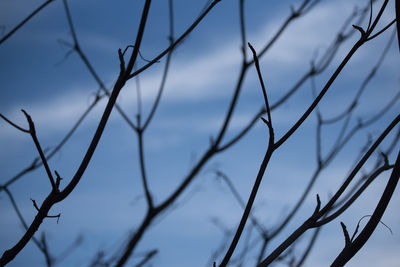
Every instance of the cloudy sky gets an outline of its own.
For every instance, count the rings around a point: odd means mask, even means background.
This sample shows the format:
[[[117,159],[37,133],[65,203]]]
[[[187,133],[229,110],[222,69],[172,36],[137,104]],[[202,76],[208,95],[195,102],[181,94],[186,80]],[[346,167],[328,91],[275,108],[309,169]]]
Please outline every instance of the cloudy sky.
[[[211,138],[216,136],[224,118],[239,75],[242,58],[238,1],[222,0],[173,53],[164,93],[159,108],[144,137],[146,162],[150,188],[156,203],[160,203],[175,189],[208,147]],[[94,100],[99,87],[77,54],[70,52],[72,40],[62,1],[56,0],[44,9],[8,40],[0,45],[0,113],[23,127],[27,125],[20,108],[25,109],[33,118],[43,148],[54,148]],[[62,213],[59,223],[47,218],[38,231],[46,233],[50,251],[56,258],[81,235],[84,241],[57,266],[88,266],[98,251],[106,251],[110,257],[141,221],[146,209],[139,169],[137,136],[117,112],[113,112],[92,161],[78,186],[68,198],[51,209],[52,214]],[[133,266],[143,258],[143,253],[157,248],[158,254],[149,262],[150,266],[208,266],[210,258],[225,238],[223,230],[234,230],[243,211],[223,181],[216,178],[215,170],[223,171],[232,181],[243,199],[247,199],[267,146],[268,134],[264,123],[258,122],[244,138],[230,149],[210,160],[172,208],[158,217],[143,238],[130,262]],[[319,59],[329,47],[356,6],[364,7],[368,1],[360,0],[323,1],[292,23],[260,61],[270,103],[274,104],[309,70],[311,61]],[[319,108],[326,118],[339,114],[350,104],[358,89],[389,43],[389,49],[373,80],[368,84],[349,123],[349,130],[356,125],[358,118],[369,119],[399,94],[400,74],[399,48],[395,41],[390,43],[395,28],[391,27],[388,31],[361,47],[353,57],[321,103]],[[111,88],[119,72],[118,49],[133,44],[144,1],[82,1],[70,0],[69,4],[77,35],[83,51],[106,86]],[[273,229],[282,220],[299,198],[316,168],[315,142],[316,116],[312,115],[274,155],[268,167],[255,204],[254,213],[265,226]],[[319,194],[323,203],[327,201],[346,176],[369,136],[376,138],[398,113],[400,105],[398,100],[380,120],[359,131],[323,172],[292,222],[271,242],[270,251],[308,217],[315,207],[315,194]],[[304,266],[327,266],[343,248],[344,240],[339,222],[343,220],[352,234],[360,218],[372,213],[389,175],[386,171],[351,209],[322,229],[317,244]],[[398,266],[400,243],[399,191],[397,190],[382,220],[392,231],[380,224],[369,242],[347,266]],[[302,1],[275,1],[249,0],[245,3],[247,40],[260,52],[290,14],[291,7],[297,8]],[[31,138],[2,121],[0,125],[0,185],[4,183],[32,162],[37,155]],[[93,109],[65,146],[50,160],[50,166],[64,177],[64,185],[74,174],[86,150],[106,103],[105,97]],[[134,121],[138,108],[138,83],[143,115],[147,116],[156,96],[165,63],[164,58],[123,87],[118,103]],[[155,0],[152,4],[138,62],[139,68],[167,47],[169,34],[168,1]],[[233,137],[250,121],[263,105],[263,97],[253,65],[247,72],[238,104],[223,143]],[[36,214],[30,198],[41,203],[51,188],[43,170],[39,168],[9,186],[26,221],[30,223]],[[271,113],[277,139],[285,133],[308,107],[313,99],[311,83],[308,79],[289,100]],[[6,194],[0,191],[0,253],[17,242],[24,230]],[[43,1],[2,0],[0,4],[0,34],[5,34]],[[208,1],[174,0],[174,25],[175,37],[180,35],[198,16]],[[325,72],[315,78],[315,88],[319,91],[360,35],[356,32],[341,46]],[[45,259],[31,241],[9,266],[45,266]],[[340,131],[340,123],[324,128],[322,154],[327,153]],[[390,2],[378,28],[382,28],[394,18],[394,0]],[[252,257],[258,252],[260,244],[256,242],[250,249],[245,266],[255,266]],[[300,256],[309,237],[308,233],[296,246],[295,254]],[[380,150],[387,149],[395,137],[394,130]],[[399,147],[397,143],[388,159],[393,163]],[[234,257],[239,254],[245,242],[246,232]],[[377,1],[373,10],[375,15],[382,1]],[[347,33],[356,21],[351,21],[346,28]],[[373,166],[377,157],[372,157],[369,166]],[[368,25],[368,18],[359,25]]]

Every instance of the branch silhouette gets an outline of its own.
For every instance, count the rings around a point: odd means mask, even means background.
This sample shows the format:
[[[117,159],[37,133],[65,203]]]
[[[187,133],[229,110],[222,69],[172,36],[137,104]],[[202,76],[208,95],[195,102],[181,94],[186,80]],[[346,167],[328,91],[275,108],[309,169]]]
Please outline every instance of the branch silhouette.
[[[389,83],[384,85],[373,82],[393,75],[388,72],[396,35],[400,45],[398,1],[394,3],[396,10],[386,11],[389,1],[365,0],[365,6],[348,12],[335,27],[324,29],[328,37],[320,40],[308,62],[301,56],[301,61],[284,67],[297,67],[297,75],[284,75],[278,86],[269,81],[275,75],[273,53],[277,51],[290,55],[282,43],[288,37],[297,49],[308,36],[291,36],[303,19],[312,18],[324,7],[319,0],[304,0],[289,8],[286,16],[277,16],[281,23],[266,24],[267,35],[256,36],[264,19],[252,13],[257,4],[239,0],[236,7],[238,60],[236,72],[229,79],[229,83],[216,83],[208,86],[219,93],[231,89],[230,96],[218,95],[218,112],[213,113],[213,106],[205,101],[199,112],[210,113],[205,122],[191,121],[200,131],[216,128],[205,142],[187,149],[195,149],[186,172],[180,158],[177,164],[181,169],[174,171],[176,147],[169,147],[160,153],[154,150],[153,140],[165,144],[163,129],[166,107],[173,106],[180,115],[187,111],[179,109],[181,104],[194,108],[184,95],[178,104],[169,101],[167,94],[180,93],[180,78],[191,80],[184,93],[192,91],[191,84],[203,83],[196,78],[208,79],[199,71],[188,78],[174,63],[175,56],[182,58],[180,47],[186,46],[184,61],[197,53],[191,37],[196,31],[206,34],[197,47],[214,37],[208,31],[217,20],[212,11],[225,8],[233,3],[219,0],[205,0],[190,23],[180,25],[191,13],[181,7],[185,4],[169,1],[162,4],[149,0],[142,1],[137,19],[127,18],[137,22],[136,38],[115,48],[116,74],[111,88],[104,81],[109,78],[100,74],[101,67],[89,59],[97,55],[90,47],[88,32],[66,0],[60,6],[66,17],[65,28],[69,30],[69,41],[58,40],[66,49],[62,63],[74,52],[98,87],[92,100],[54,147],[47,148],[39,120],[33,109],[22,110],[27,123],[20,123],[7,112],[1,111],[0,117],[5,126],[32,139],[35,156],[28,166],[1,182],[0,187],[15,218],[23,227],[23,233],[14,244],[8,244],[0,259],[0,267],[12,262],[31,241],[36,246],[43,262],[50,267],[58,264],[72,253],[74,246],[80,244],[80,237],[60,253],[54,253],[54,235],[42,224],[47,217],[57,223],[61,215],[54,212],[53,205],[66,201],[82,182],[94,155],[103,140],[103,134],[114,109],[135,139],[136,151],[126,156],[134,170],[123,175],[134,182],[132,192],[134,220],[124,217],[124,237],[87,255],[87,266],[147,266],[164,263],[163,246],[172,246],[178,232],[170,231],[171,240],[161,241],[152,227],[167,227],[163,220],[174,215],[178,204],[188,203],[194,195],[204,197],[199,203],[218,203],[224,192],[216,192],[216,199],[207,199],[205,188],[215,191],[203,178],[213,172],[228,189],[228,199],[240,214],[240,220],[232,220],[227,211],[210,206],[201,211],[205,217],[214,211],[211,222],[221,231],[221,243],[215,237],[209,245],[212,250],[207,266],[269,266],[277,263],[292,266],[303,266],[321,240],[322,228],[342,216],[380,179],[391,172],[382,196],[375,195],[377,206],[363,229],[359,231],[360,222],[352,235],[344,223],[340,222],[345,244],[341,252],[331,252],[336,258],[331,266],[343,266],[360,250],[369,239],[387,208],[399,178],[399,157],[398,153],[400,116],[396,110],[400,95]],[[79,165],[67,176],[52,159],[59,153],[68,149],[67,144],[101,100],[107,101],[84,155],[74,155]],[[260,210],[258,200],[271,197],[262,193],[261,182],[269,182],[277,162],[283,163],[278,179],[285,175],[298,187],[291,200],[283,199],[282,206],[290,202],[290,207]],[[41,177],[46,195],[31,197],[29,208],[35,212],[30,223],[25,220],[21,203],[17,203],[23,183],[30,185],[27,174]],[[332,165],[346,159],[348,173],[337,189],[329,188],[327,201],[325,192],[311,193]],[[256,147],[262,154],[254,166],[252,179],[246,163],[254,159],[253,151],[235,154],[235,147],[245,148],[255,136],[248,133],[260,134]],[[43,3],[0,40],[1,45],[54,0]],[[297,161],[307,160],[307,174],[298,171],[281,155],[289,151]],[[132,92],[134,109],[126,109],[119,100],[128,95],[119,94],[132,85],[137,92]],[[365,67],[349,75],[361,80],[338,85],[352,63]],[[353,63],[353,58],[366,43],[376,45],[373,53],[358,55],[363,61]],[[312,196],[315,206],[305,218],[300,211]],[[302,111],[290,116],[290,125],[280,116],[294,106]],[[163,30],[168,43],[164,45],[157,44],[152,34],[158,35]],[[160,77],[153,96],[148,81],[154,82],[154,73]],[[113,217],[119,206],[101,215],[117,220]],[[301,131],[311,129],[313,136],[302,139]],[[182,250],[175,258],[178,265],[185,259]],[[297,150],[292,142],[304,142],[305,149]],[[368,98],[382,96],[372,108]],[[163,13],[162,28],[152,28],[159,19]],[[117,171],[111,170],[116,185],[120,183]],[[178,133],[189,125],[169,127]],[[127,34],[132,31],[132,25],[123,24],[124,30]],[[290,234],[283,235],[290,224],[296,227]],[[213,72],[212,60],[203,63]],[[278,57],[279,64],[285,65],[285,57]],[[284,195],[290,193],[280,188],[277,194]],[[168,86],[178,87],[176,92],[169,92]],[[189,240],[195,252],[201,249]],[[119,137],[112,137],[112,142],[120,143]],[[238,155],[239,160],[231,160],[230,155]],[[64,210],[60,225],[66,221]],[[208,19],[209,23],[203,29],[202,23]],[[44,171],[32,173],[42,166]],[[152,8],[159,4],[166,9]],[[194,259],[189,265],[199,265]],[[167,171],[159,172],[167,164]],[[225,52],[225,46],[216,50]],[[242,117],[245,108],[249,113]],[[309,24],[310,29],[319,25]],[[249,93],[248,88],[258,93]]]

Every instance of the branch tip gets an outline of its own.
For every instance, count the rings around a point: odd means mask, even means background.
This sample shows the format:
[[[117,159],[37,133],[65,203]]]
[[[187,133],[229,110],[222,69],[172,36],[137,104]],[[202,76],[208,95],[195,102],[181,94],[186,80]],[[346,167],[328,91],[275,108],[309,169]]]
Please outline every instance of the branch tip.
[[[319,213],[321,205],[321,203],[320,199],[319,194],[316,195],[317,205],[313,213],[313,217],[317,215]]]
[[[260,118],[265,124],[269,126],[269,123],[265,118],[261,117]]]
[[[31,198],[30,200],[32,201],[33,205],[38,212],[39,212],[39,208],[35,200]]]
[[[340,222],[344,235],[345,239],[345,247],[348,247],[351,243],[351,242],[348,231],[347,230],[346,225],[342,222]]]
[[[366,33],[362,27],[358,26],[353,24],[352,27],[359,31],[361,35],[361,38],[365,37]]]
[[[58,172],[55,170],[54,173],[55,171],[56,179],[56,183],[55,186],[56,184],[56,188],[58,191],[60,184],[60,183],[62,179]]]
[[[118,49],[118,54],[120,62],[120,67],[121,73],[124,73],[125,71],[125,65],[124,54],[122,52],[121,48]],[[124,52],[125,54],[126,49]]]
[[[60,213],[56,215],[46,215],[43,217],[48,218],[57,218],[57,225],[61,216],[61,213]],[[38,212],[40,213],[40,210],[35,200],[31,198],[30,200],[32,201],[33,205],[37,211]]]
[[[23,109],[21,109],[21,112],[23,112],[28,122],[29,126],[29,132],[31,133],[35,133],[35,127],[32,119],[30,115]]]

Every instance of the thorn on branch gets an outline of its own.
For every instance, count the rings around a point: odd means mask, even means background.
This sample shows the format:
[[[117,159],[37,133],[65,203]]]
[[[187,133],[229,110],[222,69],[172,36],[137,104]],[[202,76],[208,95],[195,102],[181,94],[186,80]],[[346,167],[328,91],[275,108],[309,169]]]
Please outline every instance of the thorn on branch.
[[[33,205],[38,212],[39,212],[39,208],[35,200],[31,198],[31,200],[33,204]]]
[[[261,117],[261,119],[267,126],[272,137],[272,139],[274,135],[273,130],[272,124],[267,120],[265,118]]]
[[[343,222],[340,222],[344,235],[345,239],[345,247],[346,247],[350,246],[351,242],[349,235],[349,234],[345,225]]]
[[[358,26],[353,24],[352,27],[359,31],[361,35],[361,39],[363,39],[366,35],[366,33],[362,27]]]
[[[316,195],[317,205],[313,213],[313,217],[317,215],[319,213],[321,205],[321,203],[320,199],[319,194]]]
[[[265,118],[261,117],[261,119],[268,127],[269,125],[269,123]]]
[[[119,47],[118,52],[120,63],[120,69],[121,73],[125,73],[125,63],[124,56],[121,49]]]
[[[23,109],[20,110],[25,114],[23,115],[25,115],[29,125],[29,133],[34,134],[36,133],[34,124],[32,119],[30,115]]]
[[[60,183],[62,179],[57,171],[55,169],[54,173],[55,171],[56,179],[56,189],[59,190]]]
[[[61,216],[61,213],[60,213],[56,215],[47,215],[44,217],[49,218],[57,218],[57,225],[59,222],[59,220]],[[37,211],[38,212],[40,212],[40,210],[35,200],[31,198],[31,200],[33,204],[33,205]]]

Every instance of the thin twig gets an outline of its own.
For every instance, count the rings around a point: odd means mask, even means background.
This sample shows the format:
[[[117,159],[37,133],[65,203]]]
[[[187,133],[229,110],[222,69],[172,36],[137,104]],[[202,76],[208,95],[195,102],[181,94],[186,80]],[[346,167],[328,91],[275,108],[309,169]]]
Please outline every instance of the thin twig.
[[[257,54],[256,53],[255,49],[253,47],[249,42],[248,45],[251,50],[253,54],[253,58],[259,79],[260,84],[261,86],[264,99],[264,101],[268,118],[268,121],[271,125],[272,127],[272,122],[270,108],[266,91],[265,86],[261,72]]]
[[[46,155],[46,160],[48,161],[63,147],[87,116],[92,110],[98,102],[104,96],[96,96],[96,98],[78,119],[72,127],[59,143]],[[30,165],[22,170],[17,174],[8,180],[4,183],[4,187],[6,187],[12,184],[21,178],[26,174],[42,166],[43,162],[38,160],[41,158],[35,158]],[[0,193],[2,189],[2,187],[1,186],[0,189]],[[29,133],[28,129],[26,133]]]
[[[110,97],[92,140],[83,159],[82,160],[80,165],[74,176],[65,188],[60,192],[53,189],[43,202],[37,215],[22,238],[17,243],[17,244],[10,249],[5,251],[0,259],[0,266],[5,265],[9,262],[14,259],[17,254],[22,250],[36,232],[51,208],[54,204],[63,200],[72,192],[81,179],[94,153],[99,142],[108,120],[117,98],[122,88],[125,84],[136,60],[138,53],[138,49],[141,43],[147,19],[148,12],[150,7],[151,0],[147,0],[144,7],[140,24],[135,43],[135,48],[131,55],[129,62],[126,68],[126,72],[120,72],[119,76]]]
[[[337,257],[334,261],[331,266],[335,267],[344,266],[364,245],[368,240],[381,220],[382,217],[390,201],[394,191],[395,190],[400,177],[400,153],[399,151],[394,168],[388,182],[382,195],[376,207],[374,212],[366,225],[359,235],[347,246],[343,250]]]
[[[44,154],[39,141],[37,137],[34,123],[30,116],[26,111],[22,109],[22,111],[26,117],[27,120],[29,125],[29,132],[33,140],[39,154],[42,161],[43,166],[44,166],[52,187],[52,190],[58,191],[59,189],[57,188],[52,174],[46,158]]]
[[[216,4],[220,2],[222,0],[214,0],[210,5],[195,21],[180,37],[175,40],[175,42],[163,51],[157,56],[144,66],[130,74],[127,79],[130,79],[142,72],[151,66],[155,63],[157,63],[160,59],[166,55],[185,39],[197,26]]]
[[[14,28],[2,38],[0,40],[0,44],[1,44],[9,38],[25,24],[34,16],[38,13],[49,4],[55,0],[48,0],[42,4],[37,8],[22,21]]]

